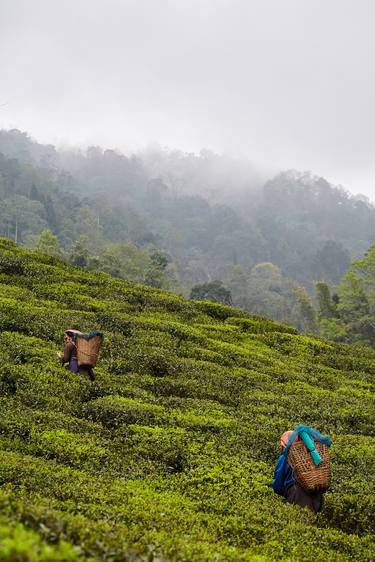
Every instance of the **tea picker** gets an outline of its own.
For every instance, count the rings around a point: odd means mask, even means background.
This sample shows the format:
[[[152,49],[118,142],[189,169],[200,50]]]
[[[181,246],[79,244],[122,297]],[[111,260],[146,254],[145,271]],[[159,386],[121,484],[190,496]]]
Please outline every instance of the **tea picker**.
[[[328,448],[331,444],[330,436],[324,436],[317,430],[301,423],[294,431],[286,431],[281,438],[282,453],[278,460],[275,470],[272,486],[275,492],[284,497],[289,502],[309,509],[316,513],[322,509],[324,492],[329,488],[331,477],[331,462]]]
[[[103,341],[103,334],[95,330],[87,334],[81,332],[75,329],[67,329],[65,332],[65,342],[63,354],[59,353],[56,355],[63,365],[66,365],[71,372],[83,374],[87,374],[91,381],[96,380],[95,374],[93,370],[97,362],[102,341]]]

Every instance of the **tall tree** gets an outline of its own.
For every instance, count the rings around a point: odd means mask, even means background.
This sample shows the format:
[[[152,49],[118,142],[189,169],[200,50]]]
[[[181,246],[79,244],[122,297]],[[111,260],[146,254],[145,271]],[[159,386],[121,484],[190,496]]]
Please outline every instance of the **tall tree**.
[[[338,283],[341,278],[348,269],[350,265],[350,255],[348,250],[340,242],[332,240],[327,240],[324,244],[316,253],[313,259],[312,270],[313,275],[319,278],[325,278],[330,282],[335,284]]]
[[[304,288],[300,286],[296,286],[294,290],[299,308],[300,312],[301,322],[301,327],[304,332],[312,333],[316,333],[318,330],[318,324],[315,310],[310,296]]]
[[[85,267],[88,265],[90,252],[89,254],[88,243],[89,241],[87,236],[81,235],[73,244],[70,251],[69,258],[70,262],[74,265],[81,267]]]
[[[348,273],[344,277],[342,282],[338,287],[337,291],[340,299],[338,306],[338,310],[347,330],[350,341],[362,341],[371,345],[375,345],[375,244],[369,248],[362,260],[354,260]]]
[[[327,319],[337,317],[337,308],[335,303],[332,299],[330,289],[328,284],[324,281],[316,282],[316,290],[317,294],[319,315],[319,319]]]
[[[221,281],[217,280],[211,282],[200,285],[194,286],[191,290],[190,299],[195,300],[209,300],[223,304],[229,305],[233,304],[231,292],[225,287]]]
[[[35,247],[36,250],[54,257],[60,257],[58,258],[64,257],[59,243],[58,237],[52,233],[52,231],[48,229],[44,229],[40,235],[36,240]]]
[[[155,250],[151,254],[148,266],[145,273],[144,283],[153,287],[158,288],[167,288],[168,285],[166,273],[166,269],[170,260],[170,259],[165,253]]]
[[[102,270],[119,277],[138,283],[142,283],[146,275],[148,266],[150,265],[150,257],[147,251],[137,248],[133,243],[117,242],[119,243],[110,244],[104,247],[98,258],[98,267]]]

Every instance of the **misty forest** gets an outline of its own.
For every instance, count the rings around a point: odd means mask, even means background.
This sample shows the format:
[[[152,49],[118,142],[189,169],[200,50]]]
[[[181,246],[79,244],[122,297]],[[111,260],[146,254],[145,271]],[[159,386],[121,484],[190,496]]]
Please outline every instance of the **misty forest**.
[[[262,182],[248,161],[203,151],[198,155],[153,146],[130,156],[105,148],[62,149],[40,144],[20,130],[2,130],[0,136],[0,556],[4,562],[266,562],[277,560],[327,562],[371,562],[374,553],[373,528],[374,495],[373,376],[375,369],[375,207],[365,196],[355,196],[315,175],[291,170]],[[282,433],[303,423],[331,434],[332,481],[318,513],[280,497],[271,487]],[[63,368],[60,353],[66,328],[105,336],[96,370]]]
[[[311,173],[288,170],[262,183],[248,161],[218,155],[204,149],[197,155],[153,146],[135,154],[125,155],[113,150],[91,147],[84,151],[76,149],[57,149],[51,145],[41,145],[19,130],[2,130],[0,134],[0,234],[23,246],[36,249],[92,271],[102,271],[126,280],[168,290],[192,299],[206,299],[243,308],[249,311],[296,327],[303,332],[318,335],[340,342],[375,343],[375,285],[372,278],[375,258],[375,208],[365,195],[355,196]]]

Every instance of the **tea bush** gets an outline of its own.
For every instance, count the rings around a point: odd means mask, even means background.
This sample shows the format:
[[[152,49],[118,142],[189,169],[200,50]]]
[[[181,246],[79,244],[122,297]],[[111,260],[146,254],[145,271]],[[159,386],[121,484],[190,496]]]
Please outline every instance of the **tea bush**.
[[[105,426],[113,428],[117,427],[125,423],[129,424],[141,422],[150,422],[154,421],[155,417],[163,413],[163,408],[159,406],[141,402],[133,399],[119,396],[106,396],[85,404],[83,412],[86,417],[95,421],[99,421]]]
[[[188,301],[178,296],[69,266],[60,260],[18,248],[8,240],[0,239],[0,559],[11,562],[63,561],[188,562],[348,561],[371,562],[374,558],[374,398],[375,350],[335,343],[297,334],[296,329],[217,303]],[[333,481],[319,517],[287,503],[273,492],[270,484],[279,452],[280,434],[303,421],[332,436]],[[69,327],[88,331],[95,328],[106,332],[94,382],[61,366],[55,356],[62,348],[64,330]]]

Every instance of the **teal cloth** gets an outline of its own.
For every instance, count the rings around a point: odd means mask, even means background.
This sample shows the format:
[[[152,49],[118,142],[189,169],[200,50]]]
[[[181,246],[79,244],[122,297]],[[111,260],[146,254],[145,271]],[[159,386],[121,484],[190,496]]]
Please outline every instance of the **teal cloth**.
[[[315,465],[318,466],[321,464],[322,460],[319,453],[316,449],[314,440],[311,438],[309,434],[304,431],[302,431],[300,435]]]
[[[328,446],[332,445],[331,437],[322,435],[318,430],[307,425],[299,424],[293,431],[292,435],[291,435],[285,448],[284,452],[288,452],[289,448],[296,439],[302,432],[306,432],[312,439],[325,444]]]
[[[86,340],[88,340],[94,337],[99,336],[103,341],[104,337],[104,335],[102,332],[95,330],[93,330],[88,333],[81,333],[76,335],[77,338],[77,336],[82,337]]]

